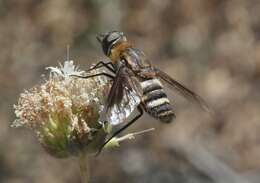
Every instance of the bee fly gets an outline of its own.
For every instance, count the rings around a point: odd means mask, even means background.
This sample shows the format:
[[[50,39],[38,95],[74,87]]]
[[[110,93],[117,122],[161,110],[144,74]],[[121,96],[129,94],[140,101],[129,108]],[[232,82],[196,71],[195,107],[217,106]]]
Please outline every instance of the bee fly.
[[[183,96],[189,100],[198,103],[202,109],[208,112],[211,111],[202,98],[176,81],[164,72],[150,64],[143,52],[136,48],[130,43],[128,42],[126,36],[121,32],[114,31],[102,34],[101,34],[96,37],[101,44],[105,55],[109,57],[111,61],[107,63],[101,61],[91,68],[89,70],[105,67],[110,71],[110,73],[106,72],[84,77],[85,78],[103,75],[110,77],[113,81],[113,83],[110,91],[103,111],[101,114],[101,123],[107,122],[116,125],[126,121],[126,119],[137,107],[139,114],[112,135],[103,145],[100,150],[115,136],[135,122],[139,118],[143,115],[143,110],[153,117],[164,123],[168,123],[172,122],[175,116],[172,106],[163,88],[162,82],[165,82],[169,87],[178,91]]]

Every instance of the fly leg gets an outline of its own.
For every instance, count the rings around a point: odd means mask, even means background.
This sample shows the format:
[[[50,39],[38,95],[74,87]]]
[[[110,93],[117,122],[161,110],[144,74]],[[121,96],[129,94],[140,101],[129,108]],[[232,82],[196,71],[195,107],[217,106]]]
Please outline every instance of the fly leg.
[[[114,73],[115,73],[115,71],[112,63],[110,62],[104,63],[106,62],[101,61],[99,62],[95,65],[90,68],[91,69],[86,70],[86,72],[94,70],[100,68],[104,67],[108,69],[110,71]]]
[[[143,110],[139,104],[138,108],[139,114],[132,119],[132,120],[112,134],[112,136],[107,139],[100,147],[97,153],[96,152],[96,156],[99,155],[106,144],[109,143],[110,140],[119,134],[124,130],[127,128],[140,118],[143,114]]]
[[[86,71],[86,72],[94,70],[100,68],[104,67],[106,68],[113,73],[115,73],[115,71],[113,67],[113,64],[110,62],[106,63],[102,61],[99,62],[95,65],[89,69],[87,70]],[[85,78],[85,79],[94,77],[99,76],[105,76],[111,78],[109,79],[113,79],[116,77],[108,73],[102,72],[100,73],[85,76],[77,75],[71,75],[69,76],[73,76],[81,78]]]
[[[71,75],[69,76],[79,77],[77,78],[82,78],[86,79],[99,76],[105,76],[111,78],[109,79],[113,79],[116,77],[108,73],[102,72],[100,73],[94,74],[85,76],[77,75]]]

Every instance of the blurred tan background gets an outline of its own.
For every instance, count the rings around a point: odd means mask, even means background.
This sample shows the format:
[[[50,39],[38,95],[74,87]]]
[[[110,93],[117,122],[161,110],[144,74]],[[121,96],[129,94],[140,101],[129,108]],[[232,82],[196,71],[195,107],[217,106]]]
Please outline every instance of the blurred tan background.
[[[174,123],[167,125],[162,124],[146,115],[124,133],[155,127],[156,131],[138,137],[133,141],[125,142],[120,148],[102,152],[100,156],[91,160],[92,182],[97,182],[178,183],[259,183],[260,157],[260,16],[260,2],[256,0],[173,0],[142,0],[121,0],[0,0],[0,135],[0,183],[25,183],[38,182],[59,183],[80,182],[78,166],[76,158],[60,160],[51,157],[41,148],[32,132],[26,129],[10,129],[10,124],[15,119],[13,108],[21,92],[42,81],[41,75],[46,73],[45,66],[54,66],[66,59],[66,46],[70,44],[70,58],[83,69],[87,69],[91,64],[101,60],[107,60],[95,38],[96,33],[112,30],[120,30],[125,32],[131,42],[144,51],[153,64],[168,72],[174,78],[198,93],[210,104],[217,114],[217,118],[213,121],[204,113],[177,95],[170,95],[175,107],[177,118]]]

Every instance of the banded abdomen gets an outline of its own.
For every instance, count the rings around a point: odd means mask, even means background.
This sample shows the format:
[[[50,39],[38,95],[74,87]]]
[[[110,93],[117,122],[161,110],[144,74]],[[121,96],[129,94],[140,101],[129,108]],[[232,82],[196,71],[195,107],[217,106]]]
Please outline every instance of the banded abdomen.
[[[167,123],[171,122],[175,117],[172,107],[168,98],[159,79],[155,78],[151,78],[153,79],[148,79],[141,82],[141,86],[143,90],[143,96],[142,103],[144,108],[148,114],[161,121]]]

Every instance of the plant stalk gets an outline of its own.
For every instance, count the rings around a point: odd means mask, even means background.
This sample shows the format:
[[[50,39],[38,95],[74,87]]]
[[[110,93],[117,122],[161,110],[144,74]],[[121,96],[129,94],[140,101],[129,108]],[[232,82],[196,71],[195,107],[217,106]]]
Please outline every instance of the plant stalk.
[[[79,159],[79,164],[80,168],[81,180],[82,183],[90,183],[90,172],[88,155],[86,153],[82,152],[81,154],[80,152]]]

